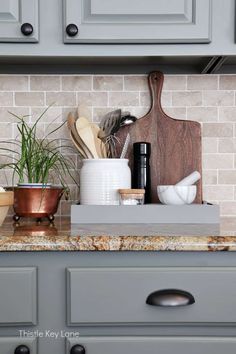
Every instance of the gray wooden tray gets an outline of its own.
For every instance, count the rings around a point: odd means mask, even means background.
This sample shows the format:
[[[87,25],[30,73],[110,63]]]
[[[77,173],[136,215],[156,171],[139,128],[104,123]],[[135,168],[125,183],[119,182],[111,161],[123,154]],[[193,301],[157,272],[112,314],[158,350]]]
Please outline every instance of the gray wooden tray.
[[[132,206],[121,206],[83,205],[72,205],[71,210],[71,223],[74,224],[142,224],[146,223],[157,224],[164,224],[168,223],[175,224],[216,224],[220,222],[220,211],[218,205],[202,204],[180,205],[182,206],[154,204],[148,204],[150,205]]]

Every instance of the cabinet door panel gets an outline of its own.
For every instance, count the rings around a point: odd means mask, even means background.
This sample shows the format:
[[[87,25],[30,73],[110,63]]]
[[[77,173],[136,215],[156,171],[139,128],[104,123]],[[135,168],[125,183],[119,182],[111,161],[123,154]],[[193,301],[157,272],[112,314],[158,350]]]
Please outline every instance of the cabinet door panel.
[[[210,42],[211,21],[211,0],[148,0],[144,1],[130,0],[107,0],[103,1],[97,0],[64,0],[64,43],[103,43],[107,42],[114,43],[198,43],[206,43]],[[66,26],[71,23],[76,24],[79,30],[77,36],[71,37],[66,34]]]
[[[0,353],[3,354],[13,354],[18,346],[22,346],[23,345],[28,347],[29,349],[29,353],[32,354],[37,354],[37,340],[34,338],[29,338],[9,337],[0,337]]]
[[[31,325],[36,324],[37,320],[37,283],[36,268],[6,268],[2,267],[0,270],[0,326],[17,325]]]
[[[236,339],[229,337],[212,338],[208,337],[200,338],[202,337],[133,337],[82,337],[79,339],[69,339],[67,342],[67,354],[70,354],[70,349],[75,345],[82,345],[85,349],[87,354],[122,354],[120,353],[129,354],[171,354],[198,354],[202,353],[207,354],[220,354],[224,353],[231,354],[235,354]]]
[[[0,42],[38,42],[38,0],[0,0]],[[33,32],[30,36],[25,36],[21,31],[21,25],[25,23],[30,23],[33,27]]]

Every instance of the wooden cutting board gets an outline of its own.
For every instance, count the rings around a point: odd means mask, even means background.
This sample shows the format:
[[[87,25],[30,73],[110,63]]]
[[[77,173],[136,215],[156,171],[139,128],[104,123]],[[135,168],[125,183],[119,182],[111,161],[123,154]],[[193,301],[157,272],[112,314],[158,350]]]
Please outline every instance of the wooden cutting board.
[[[157,185],[162,185],[175,184],[192,172],[196,170],[202,174],[201,133],[201,127],[200,123],[192,121],[182,120],[172,118],[165,114],[161,106],[161,95],[164,78],[163,73],[157,71],[150,73],[148,79],[151,97],[151,107],[148,113],[143,117],[137,120],[134,124],[120,129],[116,135],[121,142],[117,150],[118,156],[128,133],[131,135],[131,142],[127,156],[130,159],[131,169],[133,161],[133,142],[150,142],[152,151],[150,160],[151,176],[152,203],[158,202],[157,193]],[[202,183],[200,179],[197,185],[197,195],[195,203],[202,203]]]

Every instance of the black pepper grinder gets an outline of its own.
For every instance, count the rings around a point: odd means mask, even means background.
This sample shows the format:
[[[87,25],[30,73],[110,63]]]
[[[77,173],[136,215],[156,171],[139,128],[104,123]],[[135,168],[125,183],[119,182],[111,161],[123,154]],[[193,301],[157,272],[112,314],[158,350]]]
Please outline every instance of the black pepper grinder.
[[[151,203],[151,183],[150,166],[151,144],[146,142],[138,142],[133,144],[133,152],[134,158],[133,169],[132,184],[132,188],[139,189],[145,189],[145,196],[144,203],[146,204]]]

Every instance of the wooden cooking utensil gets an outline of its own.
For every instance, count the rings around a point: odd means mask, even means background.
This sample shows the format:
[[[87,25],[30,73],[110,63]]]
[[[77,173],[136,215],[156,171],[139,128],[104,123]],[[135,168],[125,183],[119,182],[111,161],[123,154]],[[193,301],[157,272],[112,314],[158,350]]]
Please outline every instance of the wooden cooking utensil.
[[[80,104],[78,107],[77,114],[78,112],[78,117],[79,117],[83,118],[77,123],[80,123],[80,127],[82,120],[85,125],[89,123],[92,129],[94,135],[94,139],[98,155],[102,158],[107,158],[105,145],[97,136],[100,129],[97,124],[93,123],[92,124],[89,120],[85,121],[83,117],[91,116],[90,115],[91,113],[88,107],[89,106],[83,105],[85,104]]]
[[[127,134],[130,133],[132,143],[140,141],[150,142],[152,148],[150,161],[151,173],[151,184],[152,202],[159,202],[157,195],[157,185],[173,185],[175,184],[193,171],[197,171],[202,175],[201,144],[201,128],[200,123],[192,121],[174,119],[165,114],[161,106],[161,95],[164,77],[162,72],[151,72],[148,79],[152,102],[151,107],[148,113],[143,117],[139,119],[133,124],[127,127],[121,128],[116,135],[121,142],[117,148],[117,156],[119,156]],[[200,179],[197,184],[197,196],[194,203],[202,203],[202,183]],[[127,155],[130,159],[131,167],[133,158],[132,149],[132,144],[130,144]]]
[[[94,139],[94,135],[91,126],[91,124],[86,118],[82,117],[81,117],[76,120],[76,128],[77,132],[84,143],[91,152],[94,158],[98,158],[100,157],[97,151]]]
[[[74,140],[74,144],[76,141],[76,145],[77,149],[79,146],[82,153],[83,151],[83,155],[86,157],[84,158],[93,158],[93,156],[91,152],[84,143],[80,137],[76,129],[76,120],[73,114],[71,112],[68,114],[67,121],[68,127],[70,130],[72,134]]]
[[[80,130],[88,126],[89,124],[90,126],[90,121],[88,119],[81,116],[80,115],[76,121],[76,128],[79,133],[79,129]]]
[[[93,132],[94,140],[96,148],[98,155],[102,158],[106,158],[107,156],[106,151],[106,147],[103,141],[102,140],[98,138],[98,133],[100,130],[100,128],[95,124],[91,124],[91,128]]]
[[[70,135],[71,139],[74,145],[79,152],[82,157],[86,159],[87,157],[84,152],[81,148],[81,147],[78,143],[76,139],[74,137],[72,132],[71,130]]]

